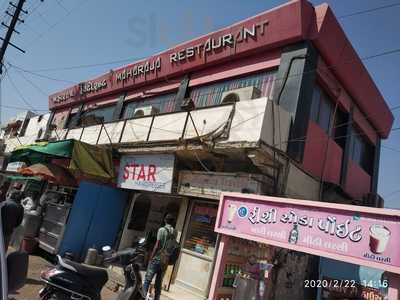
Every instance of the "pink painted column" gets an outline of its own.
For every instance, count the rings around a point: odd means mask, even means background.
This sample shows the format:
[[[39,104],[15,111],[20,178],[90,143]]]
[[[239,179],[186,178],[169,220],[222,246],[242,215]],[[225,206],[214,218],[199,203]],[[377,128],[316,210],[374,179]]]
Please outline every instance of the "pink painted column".
[[[388,300],[398,300],[400,295],[400,291],[399,293],[400,287],[400,275],[398,274],[391,273],[387,273],[388,277],[389,288],[388,293]]]
[[[227,255],[227,251],[229,247],[230,237],[226,235],[221,235],[221,239],[219,245],[216,261],[215,263],[213,275],[211,283],[209,295],[208,300],[216,300],[218,287],[220,287],[223,279],[223,268],[224,268]]]

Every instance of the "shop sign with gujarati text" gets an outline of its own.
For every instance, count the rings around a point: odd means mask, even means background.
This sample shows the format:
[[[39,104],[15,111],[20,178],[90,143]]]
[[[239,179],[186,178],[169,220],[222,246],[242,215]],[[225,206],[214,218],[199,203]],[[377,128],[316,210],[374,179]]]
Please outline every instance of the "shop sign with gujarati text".
[[[298,251],[348,262],[377,268],[395,273],[400,273],[400,217],[400,211],[309,201],[292,199],[228,193],[222,195],[216,227],[216,232],[244,238]]]

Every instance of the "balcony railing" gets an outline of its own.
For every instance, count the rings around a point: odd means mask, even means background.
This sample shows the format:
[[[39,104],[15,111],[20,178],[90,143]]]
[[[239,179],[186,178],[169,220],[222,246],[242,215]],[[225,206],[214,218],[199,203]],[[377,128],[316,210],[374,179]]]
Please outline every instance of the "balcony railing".
[[[288,138],[290,120],[288,113],[266,98],[261,98],[212,107],[196,109],[190,112],[179,112],[162,114],[118,121],[74,129],[59,129],[51,132],[51,139],[55,140],[74,139],[95,145],[112,144],[116,145],[127,144],[159,143],[193,139],[199,137],[219,137],[218,142],[222,145],[230,143],[237,143],[256,144],[261,141],[285,151]],[[20,145],[34,144],[35,137],[25,137],[6,139],[6,152],[10,152]],[[275,119],[275,125],[271,122]]]

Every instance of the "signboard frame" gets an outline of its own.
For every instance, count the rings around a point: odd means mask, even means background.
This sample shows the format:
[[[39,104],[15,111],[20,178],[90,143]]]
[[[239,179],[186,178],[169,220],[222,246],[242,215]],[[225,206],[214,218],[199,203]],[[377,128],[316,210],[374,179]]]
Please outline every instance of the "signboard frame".
[[[254,195],[235,193],[228,193],[224,192],[221,195],[216,224],[215,231],[221,234],[229,236],[233,236],[244,239],[256,241],[257,242],[301,252],[313,255],[325,257],[358,265],[362,265],[388,271],[393,273],[400,274],[400,266],[396,266],[363,259],[355,257],[311,248],[299,245],[282,242],[255,235],[245,234],[229,229],[222,227],[222,223],[223,211],[225,206],[225,202],[231,199],[245,199],[249,201],[253,200],[257,202],[264,202],[264,204],[273,203],[281,205],[306,207],[319,208],[326,210],[333,210],[338,211],[358,213],[378,215],[384,217],[392,217],[399,218],[400,223],[400,210],[386,209],[331,203],[303,200]]]
[[[176,159],[174,154],[164,153],[158,154],[129,154],[121,156],[119,169],[117,186],[120,188],[152,192],[167,193],[171,193],[174,179],[175,175],[176,163]],[[126,164],[128,160],[136,161],[140,162],[136,165],[139,168],[136,171],[131,169],[126,170],[128,172],[128,176],[138,176],[139,172],[142,172],[141,167],[143,163],[146,167],[144,172],[148,172],[141,174],[148,178],[143,181],[149,181],[150,177],[154,179],[156,175],[169,178],[164,183],[167,183],[164,188],[150,188],[150,184],[147,184],[148,188],[135,183],[135,181],[139,181],[138,179],[130,183],[126,183],[126,179],[123,178],[125,173]],[[156,164],[151,164],[151,159],[159,162],[164,160],[167,164],[167,166],[162,171],[156,170],[161,166]],[[158,182],[158,184],[164,184],[162,182]],[[131,168],[129,164],[128,168]]]

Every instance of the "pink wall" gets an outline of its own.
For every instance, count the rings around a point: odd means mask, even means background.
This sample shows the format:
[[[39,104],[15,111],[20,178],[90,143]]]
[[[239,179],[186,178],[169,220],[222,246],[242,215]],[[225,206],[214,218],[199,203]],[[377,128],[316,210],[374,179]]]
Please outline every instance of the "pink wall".
[[[302,40],[312,20],[313,10],[312,6],[306,1],[292,1],[279,7],[262,13],[212,33],[196,38],[143,60],[111,71],[109,73],[101,75],[91,81],[99,81],[106,80],[107,86],[84,95],[80,95],[78,85],[68,88],[63,91],[50,95],[49,100],[49,105],[50,109],[71,105],[73,103],[90,100],[108,95],[117,93],[121,91],[136,88],[148,84],[168,80],[189,72],[194,72],[207,67],[212,67],[218,64],[222,64],[246,57],[262,55],[267,50],[278,49],[283,46],[298,41]],[[226,34],[231,34],[237,37],[244,27],[249,28],[256,24],[266,23],[264,33],[258,35],[256,39],[251,38],[246,41],[238,42],[233,46],[193,56],[179,62],[170,62],[170,54],[201,44],[204,45],[209,38],[218,38]],[[123,81],[116,81],[116,74],[127,68],[131,68],[136,65],[140,65],[148,61],[152,61],[161,58],[160,67],[157,71],[151,72]],[[66,100],[59,103],[54,103],[53,98],[58,95],[62,95],[74,89],[73,95]]]
[[[356,104],[351,98],[344,87],[338,80],[332,70],[328,68],[325,62],[320,58],[318,62],[317,72],[318,76],[318,82],[323,88],[330,96],[333,101],[339,103],[341,109],[349,113],[352,106],[354,106],[353,117],[353,121],[354,123],[368,139],[371,143],[375,145],[377,141],[378,135],[376,131],[371,124],[369,118],[363,114]]]
[[[368,72],[363,63],[351,44],[333,13],[327,4],[323,4],[315,7],[317,22],[314,34],[313,42],[324,59],[327,65],[337,77],[365,115],[369,116],[370,121],[383,138],[387,137],[390,131],[394,118],[385,101]]]
[[[365,195],[370,192],[371,186],[371,176],[364,171],[358,164],[349,159],[348,169],[346,178],[347,180],[344,187],[345,192],[349,194],[353,198],[361,199]]]
[[[136,89],[149,84],[160,83],[177,77],[189,72],[194,73],[217,65],[221,65],[250,56],[257,57],[265,53],[302,40],[311,40],[325,61],[327,66],[343,85],[346,91],[360,109],[361,115],[369,117],[369,121],[382,138],[387,138],[393,122],[393,116],[379,91],[328,5],[324,4],[314,7],[307,0],[295,0],[217,31],[194,39],[143,60],[111,71],[98,77],[92,81],[106,80],[108,86],[84,95],[79,95],[79,86],[74,86],[49,96],[49,106],[52,110],[72,105],[79,102],[92,100],[130,90]],[[204,44],[207,39],[220,37],[225,34],[229,33],[235,36],[245,27],[249,28],[255,24],[268,21],[264,34],[245,42],[236,43],[234,47],[228,47],[207,53],[203,55],[197,55],[179,62],[170,62],[170,54],[200,44]],[[156,71],[147,73],[125,81],[116,81],[116,74],[127,68],[142,64],[147,61],[152,61],[161,56],[161,67]],[[53,103],[53,96],[69,94],[71,90],[75,91],[73,96],[59,103]]]
[[[340,175],[343,152],[341,148],[337,145],[335,141],[331,139],[328,140],[328,136],[317,124],[310,120],[308,128],[307,137],[305,144],[303,162],[303,166],[306,171],[319,178],[323,177],[325,181],[337,184],[340,184]],[[327,156],[324,169],[325,153],[327,153]]]

